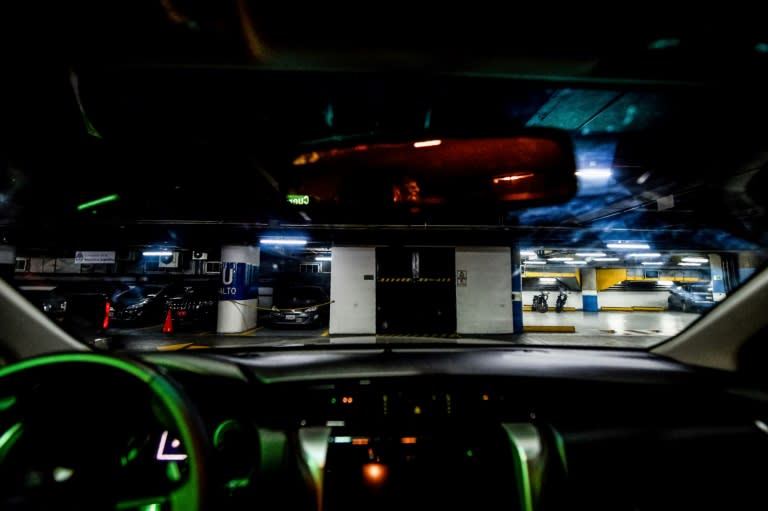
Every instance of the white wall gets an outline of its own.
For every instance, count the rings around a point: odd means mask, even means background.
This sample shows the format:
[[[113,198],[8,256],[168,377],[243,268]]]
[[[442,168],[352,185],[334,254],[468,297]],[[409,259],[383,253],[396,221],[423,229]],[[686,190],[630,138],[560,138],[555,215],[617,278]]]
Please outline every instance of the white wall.
[[[374,247],[332,247],[333,270],[331,274],[331,297],[329,329],[329,334],[375,334],[376,328],[376,271],[376,252]],[[369,280],[365,280],[365,276],[370,276]]]
[[[456,247],[456,271],[463,270],[467,272],[467,286],[456,286],[457,322],[457,332],[468,334],[513,333],[512,310],[511,266],[511,252],[509,247]]]
[[[643,292],[621,291],[603,291],[598,294],[598,307],[630,307],[634,306],[641,307],[667,307],[667,302],[669,295],[669,291],[651,291]]]
[[[603,291],[598,293],[598,307],[667,307],[668,291],[654,291],[642,292],[620,291]],[[566,307],[573,307],[579,310],[583,310],[582,292],[570,291],[567,298]],[[533,296],[539,293],[536,291],[523,291],[523,305],[532,305]],[[557,295],[557,291],[550,291],[548,302],[549,308],[554,308]]]

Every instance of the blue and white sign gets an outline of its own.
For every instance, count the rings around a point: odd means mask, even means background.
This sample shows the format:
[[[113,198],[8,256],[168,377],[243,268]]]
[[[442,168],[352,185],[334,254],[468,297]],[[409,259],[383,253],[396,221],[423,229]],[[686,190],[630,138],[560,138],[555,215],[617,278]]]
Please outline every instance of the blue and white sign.
[[[244,300],[258,297],[257,279],[259,266],[242,262],[223,262],[221,268],[221,285],[219,290],[220,300]]]

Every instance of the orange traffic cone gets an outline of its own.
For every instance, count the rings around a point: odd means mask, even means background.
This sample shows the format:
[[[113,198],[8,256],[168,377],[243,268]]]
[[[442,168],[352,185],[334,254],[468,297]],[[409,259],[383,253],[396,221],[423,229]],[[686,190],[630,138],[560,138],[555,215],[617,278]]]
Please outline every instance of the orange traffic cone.
[[[163,325],[162,332],[162,333],[167,334],[172,334],[173,332],[173,325],[172,314],[170,309],[169,308]]]

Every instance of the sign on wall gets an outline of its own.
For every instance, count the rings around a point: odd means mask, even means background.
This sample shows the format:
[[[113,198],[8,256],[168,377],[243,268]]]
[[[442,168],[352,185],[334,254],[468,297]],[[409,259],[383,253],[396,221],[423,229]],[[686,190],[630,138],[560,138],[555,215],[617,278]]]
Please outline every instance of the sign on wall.
[[[221,267],[221,284],[219,290],[220,300],[240,300],[258,298],[258,276],[259,266],[242,262],[222,262]]]
[[[116,258],[116,251],[77,251],[74,260],[75,264],[115,264]]]

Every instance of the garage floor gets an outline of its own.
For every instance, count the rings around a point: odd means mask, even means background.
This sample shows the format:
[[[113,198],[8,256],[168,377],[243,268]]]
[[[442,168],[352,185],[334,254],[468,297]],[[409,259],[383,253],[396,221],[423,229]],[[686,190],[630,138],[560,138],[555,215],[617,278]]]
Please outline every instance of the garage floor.
[[[676,334],[698,318],[698,314],[673,311],[657,312],[619,312],[611,311],[595,313],[573,312],[554,313],[524,312],[525,333],[506,336],[508,340],[515,344],[636,348],[641,349],[655,345]],[[281,345],[300,345],[306,343],[323,343],[376,342],[376,337],[353,339],[343,336],[329,336],[326,329],[309,330],[303,329],[275,329],[260,327],[241,334],[220,335],[210,332],[161,334],[159,326],[114,333],[120,337],[121,348],[151,350],[167,348],[212,347],[256,346],[266,343]],[[440,339],[441,342],[451,342],[451,339]],[[429,341],[424,338],[416,338],[417,341]]]
[[[681,331],[701,315],[694,313],[686,313],[675,311],[653,312],[627,312],[607,311],[587,313],[579,312],[552,313],[524,312],[523,320],[526,331],[520,341],[527,344],[560,344],[643,348],[657,344]],[[572,333],[562,333],[568,327],[572,327]]]

